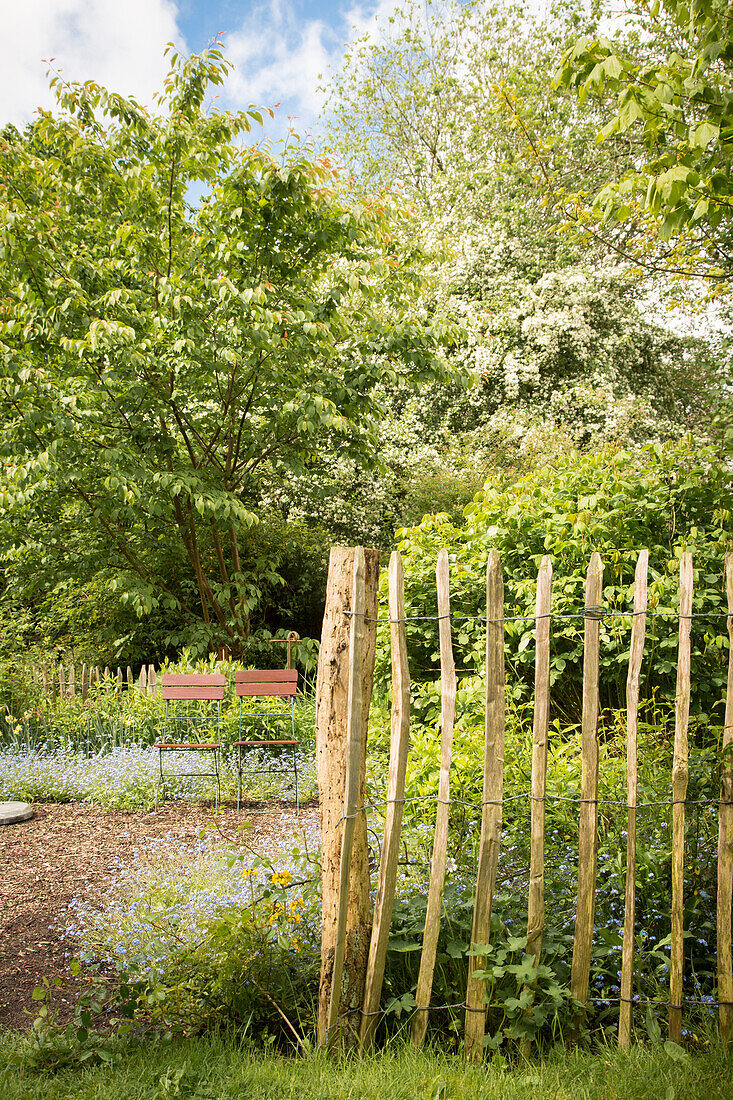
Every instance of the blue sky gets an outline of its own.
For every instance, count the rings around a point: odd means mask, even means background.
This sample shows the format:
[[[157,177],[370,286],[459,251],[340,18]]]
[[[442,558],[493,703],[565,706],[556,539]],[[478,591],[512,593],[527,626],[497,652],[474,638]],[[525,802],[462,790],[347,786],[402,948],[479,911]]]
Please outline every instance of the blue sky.
[[[0,122],[26,123],[38,106],[52,106],[46,75],[48,61],[69,80],[93,79],[122,94],[133,94],[148,104],[165,74],[164,45],[171,40],[187,53],[201,50],[222,31],[235,69],[220,100],[222,107],[282,104],[273,137],[285,132],[289,115],[300,133],[317,134],[322,98],[319,78],[340,63],[345,42],[355,34],[374,30],[376,17],[383,24],[396,5],[393,0],[157,0],[0,0]]]

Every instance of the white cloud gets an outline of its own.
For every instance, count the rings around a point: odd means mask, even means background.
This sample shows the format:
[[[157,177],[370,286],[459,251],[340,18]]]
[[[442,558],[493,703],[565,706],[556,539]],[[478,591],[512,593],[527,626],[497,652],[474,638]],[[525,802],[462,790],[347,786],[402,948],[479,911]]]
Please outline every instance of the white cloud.
[[[321,106],[320,77],[342,50],[341,35],[321,19],[298,20],[286,0],[270,0],[252,9],[234,33],[227,36],[227,56],[235,68],[227,83],[226,99],[240,107],[253,103],[267,107],[282,103],[281,114],[296,116],[307,131],[313,127]]]
[[[383,25],[396,6],[396,0],[380,0],[375,4],[345,7],[337,18],[331,11],[329,23],[320,18],[305,19],[296,15],[288,0],[266,0],[253,8],[237,29],[227,37],[227,54],[235,69],[227,84],[226,99],[229,106],[246,107],[250,102],[266,107],[282,103],[276,125],[265,127],[268,132],[284,130],[286,115],[296,117],[295,129],[302,134],[315,132],[325,97],[323,90],[331,72],[339,67],[346,43],[354,37],[374,29],[376,16]]]
[[[173,0],[0,0],[0,125],[9,121],[21,125],[29,120],[38,106],[49,107],[54,103],[46,78],[47,61],[54,57],[53,67],[69,80],[94,80],[117,92],[135,96],[146,105],[161,85],[167,66],[163,53],[165,43],[172,40],[186,50],[178,30],[176,6]]]

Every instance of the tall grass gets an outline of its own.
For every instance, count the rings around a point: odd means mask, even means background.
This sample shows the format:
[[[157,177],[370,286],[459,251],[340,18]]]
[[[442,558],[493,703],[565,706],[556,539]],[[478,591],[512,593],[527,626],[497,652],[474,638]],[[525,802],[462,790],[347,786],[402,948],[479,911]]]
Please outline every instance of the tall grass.
[[[715,1043],[689,1056],[670,1055],[663,1046],[633,1048],[628,1054],[609,1049],[592,1055],[579,1051],[557,1051],[542,1060],[521,1062],[514,1066],[492,1064],[477,1066],[432,1050],[416,1053],[399,1042],[382,1054],[360,1060],[329,1060],[319,1050],[292,1057],[273,1055],[256,1043],[229,1034],[172,1043],[150,1043],[128,1051],[115,1064],[69,1070],[59,1074],[31,1074],[22,1068],[29,1041],[9,1033],[0,1036],[0,1090],[5,1100],[174,1100],[235,1100],[434,1100],[670,1100],[731,1100],[733,1060]]]

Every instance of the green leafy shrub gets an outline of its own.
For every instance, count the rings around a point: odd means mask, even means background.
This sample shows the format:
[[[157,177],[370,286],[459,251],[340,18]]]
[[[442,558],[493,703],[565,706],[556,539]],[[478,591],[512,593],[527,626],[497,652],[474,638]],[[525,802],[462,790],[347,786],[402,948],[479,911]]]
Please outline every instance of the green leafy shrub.
[[[632,452],[610,447],[591,455],[568,454],[551,467],[537,469],[506,490],[489,484],[466,510],[466,524],[458,529],[444,515],[427,516],[419,526],[402,531],[399,545],[405,566],[406,604],[407,626],[411,673],[417,683],[434,681],[438,674],[435,567],[439,549],[449,548],[454,648],[459,675],[481,673],[485,656],[485,565],[490,550],[496,548],[501,556],[505,585],[505,632],[510,691],[517,701],[529,698],[534,676],[534,606],[537,568],[546,553],[553,559],[553,611],[556,616],[552,631],[551,683],[553,715],[571,724],[578,719],[582,694],[583,616],[586,569],[592,552],[598,550],[604,563],[603,608],[609,614],[601,623],[601,706],[615,708],[624,702],[631,620],[633,575],[639,551],[646,547],[650,553],[648,635],[643,672],[646,694],[674,700],[679,600],[679,560],[684,550],[693,552],[695,591],[693,612],[712,617],[695,619],[692,635],[693,711],[702,717],[719,709],[725,678],[728,642],[724,626],[723,582],[724,556],[732,544],[733,474],[713,450],[697,447],[689,437],[682,442],[644,447]],[[386,687],[389,675],[388,631],[381,630],[376,682]]]

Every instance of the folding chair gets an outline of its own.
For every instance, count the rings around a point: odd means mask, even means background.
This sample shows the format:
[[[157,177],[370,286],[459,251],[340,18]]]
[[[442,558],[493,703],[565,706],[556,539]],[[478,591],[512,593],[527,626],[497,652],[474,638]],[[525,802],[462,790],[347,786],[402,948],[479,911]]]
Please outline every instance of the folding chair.
[[[237,671],[235,675],[235,689],[239,702],[239,732],[241,737],[243,720],[270,718],[285,719],[290,718],[291,739],[275,739],[263,737],[237,741],[238,795],[237,808],[241,806],[243,765],[245,751],[257,748],[266,748],[280,750],[291,748],[292,754],[295,790],[296,809],[299,810],[297,751],[301,741],[295,739],[295,715],[294,708],[297,691],[298,671],[291,669],[277,669],[273,670]],[[243,712],[242,702],[243,698],[265,698],[290,700],[290,711],[279,710],[272,706],[266,710]],[[275,768],[261,769],[269,773],[278,772]]]
[[[155,745],[159,752],[159,778],[156,793],[156,808],[159,795],[168,779],[185,777],[190,778],[212,778],[216,780],[216,806],[221,798],[219,765],[221,717],[221,704],[226,687],[226,678],[222,673],[199,674],[182,674],[164,673],[161,680],[162,696],[166,701],[163,741]],[[163,766],[164,754],[191,752],[211,755],[213,770],[186,772],[165,770]],[[185,730],[202,726],[206,729],[207,724],[216,723],[216,741],[191,741],[167,740],[169,722],[175,729],[177,723],[185,723]],[[216,714],[207,713],[200,707],[192,712],[192,704],[216,701]]]

